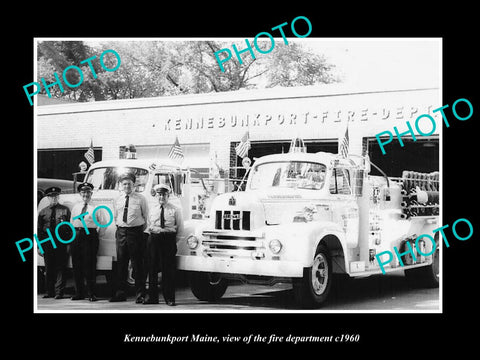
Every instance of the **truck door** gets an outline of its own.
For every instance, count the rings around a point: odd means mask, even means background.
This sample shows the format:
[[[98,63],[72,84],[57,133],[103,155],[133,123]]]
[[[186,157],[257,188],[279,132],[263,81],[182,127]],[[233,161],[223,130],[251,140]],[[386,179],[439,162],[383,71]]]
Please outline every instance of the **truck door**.
[[[347,247],[356,247],[358,242],[359,226],[359,214],[357,201],[353,193],[353,187],[351,173],[350,169],[343,167],[333,167],[331,177],[329,183],[329,189],[332,200],[332,208],[333,218],[332,220],[341,226],[346,235]]]

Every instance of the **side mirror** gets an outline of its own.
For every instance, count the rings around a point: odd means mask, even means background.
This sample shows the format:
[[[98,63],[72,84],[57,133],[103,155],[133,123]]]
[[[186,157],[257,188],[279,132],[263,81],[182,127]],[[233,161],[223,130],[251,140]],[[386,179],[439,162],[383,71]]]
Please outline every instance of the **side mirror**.
[[[364,159],[364,163],[365,173],[368,174],[369,174],[371,170],[371,166],[370,159],[368,154],[366,154]]]

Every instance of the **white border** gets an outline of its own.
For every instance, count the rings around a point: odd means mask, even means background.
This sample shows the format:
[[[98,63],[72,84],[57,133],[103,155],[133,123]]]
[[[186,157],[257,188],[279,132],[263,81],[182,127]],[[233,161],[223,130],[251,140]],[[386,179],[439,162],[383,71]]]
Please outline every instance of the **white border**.
[[[219,313],[238,314],[326,314],[336,313],[341,314],[364,313],[377,313],[381,314],[390,313],[397,314],[412,313],[416,314],[443,313],[443,249],[439,240],[440,252],[440,273],[439,296],[439,310],[433,310],[326,310],[322,309],[314,310],[272,310],[268,309],[262,310],[220,310],[177,310],[173,308],[165,310],[149,308],[142,310],[100,310],[96,309],[86,310],[46,310],[38,309],[37,278],[37,256],[35,246],[33,250],[33,297],[34,313],[79,313],[144,314],[215,314]],[[244,41],[244,38],[153,38],[143,37],[121,38],[93,38],[71,37],[44,37],[33,39],[34,52],[33,50],[34,81],[38,78],[37,73],[37,41],[84,41],[88,42],[113,41],[199,41],[205,40],[222,41]],[[442,75],[443,63],[443,39],[438,37],[426,38],[340,38],[291,38],[291,40],[304,42],[319,41],[400,41],[423,41],[427,40],[439,42],[439,52],[438,57],[439,65],[438,84],[440,96],[438,107],[443,106],[443,79]],[[32,233],[36,233],[37,221],[37,101],[34,101],[34,176],[34,229]],[[443,126],[439,126],[439,169],[441,180],[443,177]],[[441,190],[439,196],[440,201],[439,222],[441,227],[443,223],[443,181],[440,182]],[[274,37],[275,40],[283,38]]]

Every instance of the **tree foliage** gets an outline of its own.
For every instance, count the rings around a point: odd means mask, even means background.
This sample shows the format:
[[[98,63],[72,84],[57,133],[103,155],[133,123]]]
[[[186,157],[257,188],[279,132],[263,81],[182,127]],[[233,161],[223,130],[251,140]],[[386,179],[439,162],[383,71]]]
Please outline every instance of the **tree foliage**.
[[[231,59],[223,64],[225,71],[221,72],[214,53],[225,48],[231,49],[232,43],[208,40],[204,41],[112,41],[101,43],[78,41],[41,41],[38,46],[38,81],[43,77],[48,85],[55,82],[54,72],[63,81],[62,76],[64,69],[71,65],[79,66],[82,70],[84,78],[80,86],[72,88],[65,85],[63,93],[57,85],[48,88],[54,97],[64,97],[76,101],[92,101],[149,97],[171,95],[230,91],[234,90],[266,87],[310,85],[337,81],[331,74],[333,65],[327,63],[323,57],[308,50],[299,43],[291,42],[287,45],[276,43],[274,50],[267,54],[256,53],[255,59],[247,52],[242,55],[242,65],[236,58],[234,53]],[[99,57],[106,49],[113,49],[121,56],[121,66],[115,71],[107,71],[100,66]],[[76,70],[66,72],[67,81],[71,84],[77,84],[80,80]],[[97,77],[95,78],[87,63],[81,64],[82,60],[96,56],[92,62]],[[245,48],[245,44],[237,43],[238,48]],[[258,46],[263,47],[260,40]]]
[[[39,84],[42,77],[48,85],[56,82],[55,73],[62,83],[63,91],[58,85],[54,85],[49,88],[49,92],[56,97],[65,97],[69,99],[77,101],[100,100],[104,100],[104,98],[101,84],[96,82],[89,68],[89,64],[81,64],[82,61],[96,55],[92,49],[81,41],[44,41],[39,43],[37,54],[38,54],[37,68],[38,80]],[[70,65],[81,67],[84,78],[80,86],[74,88],[64,85],[63,72]],[[66,80],[71,84],[78,84],[80,81],[80,74],[76,71],[66,71],[65,76]],[[96,73],[100,74],[104,71],[98,63],[92,62],[94,68]],[[46,90],[42,87],[41,93],[46,94]]]

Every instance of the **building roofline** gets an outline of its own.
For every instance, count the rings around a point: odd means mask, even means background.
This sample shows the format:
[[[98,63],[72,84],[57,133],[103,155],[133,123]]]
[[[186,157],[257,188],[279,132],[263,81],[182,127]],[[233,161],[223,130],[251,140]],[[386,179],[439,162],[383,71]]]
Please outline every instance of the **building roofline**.
[[[435,86],[427,87],[391,87],[393,88],[369,86],[365,85],[360,87],[355,88],[350,85],[338,84],[325,84],[321,85],[296,87],[287,88],[283,87],[271,89],[240,90],[225,92],[212,92],[204,94],[196,94],[154,97],[146,98],[113,100],[90,102],[49,105],[44,105],[37,108],[37,116],[68,113],[78,113],[108,111],[116,111],[155,108],[173,107],[222,103],[236,103],[250,101],[279,100],[286,99],[355,95],[377,93],[419,91],[437,90],[440,88]]]

